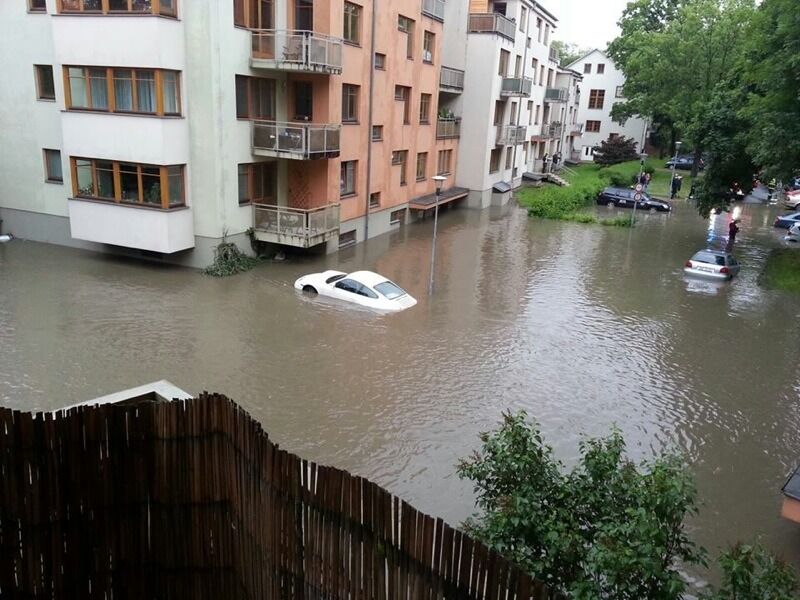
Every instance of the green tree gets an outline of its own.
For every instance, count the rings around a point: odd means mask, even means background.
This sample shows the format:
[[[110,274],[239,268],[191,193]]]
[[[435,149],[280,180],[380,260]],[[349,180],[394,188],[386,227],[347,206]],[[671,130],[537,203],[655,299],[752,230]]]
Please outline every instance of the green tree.
[[[559,65],[565,68],[588,53],[590,49],[574,43],[570,43],[558,40],[554,40],[551,44],[551,47],[557,51],[559,56]]]
[[[481,513],[466,523],[468,530],[496,550],[510,558],[537,577],[579,600],[617,599],[678,600],[686,587],[677,570],[676,564],[703,564],[703,553],[687,538],[684,517],[696,513],[696,489],[681,459],[670,454],[638,465],[625,458],[625,443],[618,431],[603,439],[588,439],[580,445],[581,461],[568,473],[544,442],[538,426],[527,421],[525,413],[506,414],[499,431],[481,435],[482,450],[458,465],[459,476],[473,480]]]
[[[594,162],[604,166],[608,166],[639,159],[639,154],[637,151],[637,141],[632,138],[626,138],[622,136],[610,137],[606,140],[602,141],[600,145],[594,148]]]
[[[723,576],[721,588],[704,596],[704,600],[790,600],[797,598],[798,586],[797,579],[791,568],[771,555],[759,545],[749,545],[739,544],[721,555],[720,560]]]

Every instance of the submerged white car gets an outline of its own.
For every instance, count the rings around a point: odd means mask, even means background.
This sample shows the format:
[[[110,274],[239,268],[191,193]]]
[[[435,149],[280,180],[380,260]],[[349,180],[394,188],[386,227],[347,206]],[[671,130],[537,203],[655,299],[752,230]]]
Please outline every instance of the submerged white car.
[[[373,309],[387,311],[400,311],[412,307],[417,304],[416,300],[404,290],[386,278],[376,273],[369,271],[359,271],[348,274],[333,270],[306,275],[297,279],[294,285],[295,289],[309,293],[316,293],[320,295],[355,303]]]
[[[708,249],[697,252],[690,260],[685,263],[684,272],[688,275],[700,276],[712,279],[723,280],[730,280],[739,273],[740,265],[733,255],[723,251]]]

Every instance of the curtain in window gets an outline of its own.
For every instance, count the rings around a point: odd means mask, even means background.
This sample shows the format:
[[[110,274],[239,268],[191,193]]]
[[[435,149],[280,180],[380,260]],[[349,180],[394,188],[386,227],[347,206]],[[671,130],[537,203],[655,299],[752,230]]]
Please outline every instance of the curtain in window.
[[[155,76],[154,71],[146,71],[136,70],[136,88],[138,104],[138,112],[155,113],[157,109],[156,99]]]
[[[102,110],[109,110],[107,82],[107,74],[106,69],[101,69],[93,68],[89,70],[89,80],[92,103],[92,108]]]
[[[114,69],[114,88],[116,109],[119,111],[133,111],[133,94],[132,71],[128,69]]]
[[[162,73],[164,101],[164,112],[167,114],[180,114],[178,83],[178,74],[175,72],[166,71]]]
[[[84,74],[84,69],[80,68],[69,68],[68,73],[70,88],[71,106],[79,108],[88,108],[88,98],[86,86],[86,80]]]

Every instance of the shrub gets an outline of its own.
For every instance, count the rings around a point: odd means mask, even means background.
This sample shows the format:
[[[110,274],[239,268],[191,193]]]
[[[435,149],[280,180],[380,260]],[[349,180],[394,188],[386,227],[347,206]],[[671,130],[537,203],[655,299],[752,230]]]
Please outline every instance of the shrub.
[[[215,249],[214,254],[214,263],[203,270],[203,274],[219,277],[229,276],[249,270],[259,262],[257,258],[250,257],[243,253],[235,244],[228,242],[224,239]]]
[[[627,137],[617,136],[611,137],[601,142],[600,146],[595,147],[594,162],[598,164],[607,166],[622,163],[628,161],[633,161],[637,159],[639,155],[636,148],[637,143],[633,138]]]

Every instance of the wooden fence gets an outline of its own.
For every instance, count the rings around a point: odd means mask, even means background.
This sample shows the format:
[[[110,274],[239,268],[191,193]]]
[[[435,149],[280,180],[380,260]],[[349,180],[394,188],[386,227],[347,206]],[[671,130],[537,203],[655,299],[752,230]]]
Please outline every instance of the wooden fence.
[[[553,597],[543,586],[465,534],[419,511],[370,481],[335,468],[321,466],[279,449],[249,415],[224,396],[204,394],[196,400],[77,408],[55,414],[32,414],[0,409],[0,598],[173,599],[251,599],[402,600],[433,599],[540,600]]]

